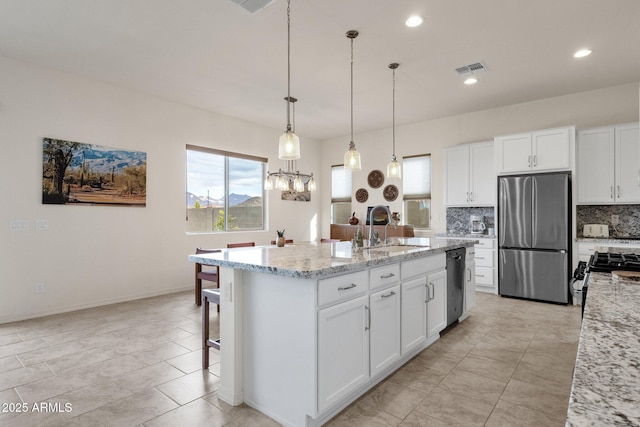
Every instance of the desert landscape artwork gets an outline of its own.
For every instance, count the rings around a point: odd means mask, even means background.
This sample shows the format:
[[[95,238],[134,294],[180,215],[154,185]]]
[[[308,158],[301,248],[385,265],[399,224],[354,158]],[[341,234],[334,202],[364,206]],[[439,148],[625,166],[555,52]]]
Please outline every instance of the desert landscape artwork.
[[[146,153],[58,139],[43,138],[42,204],[74,204],[131,206],[142,207],[146,206]]]

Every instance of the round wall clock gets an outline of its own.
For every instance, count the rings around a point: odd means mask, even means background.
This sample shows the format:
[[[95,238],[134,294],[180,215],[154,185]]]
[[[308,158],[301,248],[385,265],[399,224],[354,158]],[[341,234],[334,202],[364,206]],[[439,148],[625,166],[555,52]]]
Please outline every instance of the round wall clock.
[[[368,182],[369,186],[373,188],[377,188],[381,187],[384,182],[384,177],[383,173],[379,170],[374,170],[369,173],[368,178]]]
[[[399,193],[398,188],[394,185],[388,185],[384,188],[383,192],[383,196],[386,201],[395,201],[397,198]]]
[[[356,200],[361,203],[363,203],[367,201],[368,199],[368,192],[366,189],[362,188],[361,188],[357,190],[355,194]]]

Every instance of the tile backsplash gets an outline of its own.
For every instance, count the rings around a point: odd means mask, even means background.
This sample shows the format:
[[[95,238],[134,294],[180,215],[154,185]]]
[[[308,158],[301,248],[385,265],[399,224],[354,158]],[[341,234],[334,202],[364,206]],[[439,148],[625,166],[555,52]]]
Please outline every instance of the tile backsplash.
[[[628,236],[633,237],[640,236],[640,205],[578,205],[576,208],[576,235],[578,238],[583,237],[583,224],[605,224],[609,225],[610,237],[623,237]],[[619,224],[613,227],[611,215],[618,215],[619,219]]]
[[[471,215],[479,215],[484,217],[484,221],[487,228],[495,228],[495,213],[493,207],[451,207],[446,209],[446,228],[447,232],[461,233],[465,233],[469,232],[470,218]]]

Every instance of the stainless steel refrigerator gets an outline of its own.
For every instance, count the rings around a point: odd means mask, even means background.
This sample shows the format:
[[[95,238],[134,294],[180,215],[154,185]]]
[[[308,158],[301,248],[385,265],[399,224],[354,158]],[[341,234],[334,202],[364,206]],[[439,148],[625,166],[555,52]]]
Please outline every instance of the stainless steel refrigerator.
[[[498,185],[499,197],[498,201],[499,251],[499,295],[562,303],[568,303],[570,271],[571,185],[569,173],[547,173],[499,177]]]

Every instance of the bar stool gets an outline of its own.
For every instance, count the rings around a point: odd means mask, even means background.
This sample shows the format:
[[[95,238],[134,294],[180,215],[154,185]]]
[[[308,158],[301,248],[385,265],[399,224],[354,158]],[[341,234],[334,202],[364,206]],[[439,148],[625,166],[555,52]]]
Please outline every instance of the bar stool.
[[[202,365],[203,369],[207,369],[209,366],[209,346],[219,350],[220,350],[220,339],[209,339],[209,303],[213,303],[219,306],[220,302],[220,291],[219,287],[214,289],[204,289],[201,291],[202,299]]]

